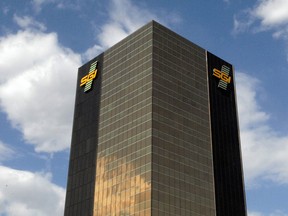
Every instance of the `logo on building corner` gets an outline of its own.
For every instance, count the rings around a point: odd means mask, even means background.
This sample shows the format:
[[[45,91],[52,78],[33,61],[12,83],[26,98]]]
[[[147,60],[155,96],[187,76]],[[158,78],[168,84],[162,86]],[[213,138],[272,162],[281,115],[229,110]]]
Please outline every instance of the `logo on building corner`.
[[[228,66],[224,65],[223,66],[222,64],[221,71],[215,68],[213,70],[213,76],[214,76],[220,79],[218,85],[218,87],[224,90],[227,90],[228,84],[232,83],[231,82],[231,76],[229,76],[230,72],[230,68]]]
[[[96,77],[97,75],[97,70],[98,62],[96,61],[92,63],[90,67],[88,75],[85,76],[81,78],[80,84],[80,88],[81,87],[85,85],[84,89],[84,93],[85,92],[89,91],[92,87],[93,81]]]

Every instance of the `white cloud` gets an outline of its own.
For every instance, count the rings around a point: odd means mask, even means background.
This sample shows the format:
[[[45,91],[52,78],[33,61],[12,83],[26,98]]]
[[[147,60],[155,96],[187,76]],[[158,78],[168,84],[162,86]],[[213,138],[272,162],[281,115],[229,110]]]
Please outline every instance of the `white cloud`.
[[[254,32],[265,31],[270,30],[274,32],[273,35],[276,38],[281,38],[288,39],[288,0],[260,0],[252,7],[240,12],[238,15],[234,16],[234,33],[238,33],[253,29],[251,30]],[[260,22],[258,25],[258,21]]]
[[[235,15],[234,16],[233,25],[234,23],[233,34],[235,34],[242,33],[246,31],[253,25],[255,21],[255,18],[252,14],[251,16],[252,11],[249,9],[242,11],[239,14]]]
[[[65,196],[65,189],[51,183],[50,174],[44,174],[34,173],[27,171],[22,171],[0,166],[0,215],[19,216],[59,216],[63,215],[64,204]]]
[[[260,82],[257,79],[250,76],[244,73],[237,73],[237,90],[239,103],[238,106],[239,112],[241,115],[241,127],[244,128],[250,129],[250,127],[255,128],[255,126],[257,126],[261,125],[266,122],[269,118],[269,115],[263,111],[261,109],[258,103],[257,104],[256,96],[257,92],[256,91],[259,86]]]
[[[264,215],[258,212],[254,212],[248,211],[248,216],[264,216]]]
[[[12,158],[12,157],[15,153],[14,151],[1,141],[0,142],[0,162],[7,160]]]
[[[285,213],[279,210],[277,210],[272,213],[265,214],[258,212],[254,212],[248,211],[248,216],[288,216],[288,214]]]
[[[152,20],[161,20],[163,24],[173,23],[177,23],[181,22],[181,18],[176,14],[170,11],[168,13],[162,10],[157,11],[157,15],[150,10],[143,4],[137,5],[130,0],[121,0],[123,1],[115,0],[110,0],[108,10],[108,18],[105,24],[100,27],[100,33],[97,34],[98,44],[89,49],[84,53],[83,57],[93,56],[94,57],[102,51],[112,46],[145,24]]]
[[[81,6],[80,2],[83,3],[83,1],[77,0],[32,0],[31,2],[34,10],[35,10],[36,13],[42,12],[40,11],[46,6],[50,4],[51,4],[56,7],[54,8],[61,9],[66,9],[77,10],[81,10]],[[88,4],[87,1],[86,3]],[[85,2],[84,3],[85,5]]]
[[[260,0],[251,8],[246,9],[239,14],[237,14],[241,16],[236,16],[237,23],[241,23],[241,24],[250,26],[254,24],[255,24],[256,21],[260,21],[261,28],[268,29],[277,27],[288,24],[288,1],[286,0]]]
[[[69,147],[70,143],[73,107],[75,96],[75,86],[77,73],[77,69],[81,64],[80,55],[74,53],[69,49],[63,47],[59,44],[55,33],[45,34],[39,31],[30,31],[30,29],[26,29],[15,34],[0,38],[0,107],[7,115],[13,126],[22,132],[25,140],[34,145],[36,151],[49,152],[60,151]]]
[[[237,78],[238,82],[237,88],[239,103],[238,102],[240,117],[241,135],[243,150],[246,180],[251,184],[255,183],[257,179],[269,179],[279,183],[288,183],[288,159],[286,155],[288,155],[288,135],[281,135],[274,130],[269,125],[269,115],[262,110],[257,101],[257,87],[260,85],[258,81],[247,75],[240,73]],[[288,43],[288,0],[261,0],[256,3],[254,7],[244,10],[234,18],[234,32],[238,33],[243,31],[252,30],[253,32],[266,31],[271,30],[274,38],[279,38],[283,39]]]
[[[262,0],[259,5],[255,8],[254,12],[254,16],[255,16],[261,20],[261,24],[264,26],[270,26],[286,24],[288,23],[288,1],[286,0]]]
[[[237,73],[237,85],[238,103],[241,138],[245,176],[246,182],[250,186],[255,184],[257,179],[271,180],[280,183],[288,183],[288,136],[281,136],[269,126],[269,115],[262,110],[257,100],[257,90],[259,86],[259,81],[244,73]]]
[[[87,49],[83,55],[82,53],[82,57],[84,60],[85,61],[89,60],[93,58],[105,50],[102,49],[104,48],[100,46],[96,44],[97,45],[95,45],[92,47]]]
[[[288,216],[288,214],[284,213],[283,211],[277,210],[276,211],[270,214],[269,216]]]
[[[38,22],[31,17],[29,16],[20,17],[16,15],[15,14],[13,18],[14,20],[21,28],[26,29],[32,30],[34,29],[42,31],[44,31],[46,30],[46,26],[43,24],[39,22]]]
[[[132,4],[130,0],[125,0],[121,1],[117,0],[112,0],[109,13],[109,19],[106,24],[102,25],[101,32],[98,37],[101,45],[105,48],[109,47],[113,45],[140,27],[144,24],[153,19],[158,19],[156,15],[153,14],[148,10],[144,8],[140,8],[133,4]]]
[[[32,2],[31,2],[33,6],[34,9],[37,13],[41,11],[43,6],[46,4],[54,2],[56,0],[32,0]]]
[[[137,7],[136,5],[132,4],[130,0],[121,0],[123,1],[115,0],[109,0],[108,18],[106,23],[100,27],[100,33],[97,34],[98,44],[94,45],[85,52],[82,56],[84,60],[87,60],[99,54],[99,53],[112,46],[149,21],[154,19],[154,20],[158,19],[157,16],[152,13],[147,9]]]

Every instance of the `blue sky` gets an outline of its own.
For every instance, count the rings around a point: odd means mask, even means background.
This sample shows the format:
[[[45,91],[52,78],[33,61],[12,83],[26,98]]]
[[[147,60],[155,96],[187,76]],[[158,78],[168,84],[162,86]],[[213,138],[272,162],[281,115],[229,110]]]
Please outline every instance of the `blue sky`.
[[[286,88],[288,81],[288,0],[262,0],[254,1],[232,0],[181,1],[165,0],[144,0],[140,1],[122,0],[1,0],[0,7],[0,215],[18,216],[63,215],[63,210],[66,186],[77,71],[78,67],[90,59],[111,46],[152,19],[157,21],[204,48],[233,64],[236,70],[238,101],[246,191],[249,216],[288,216],[288,118]]]

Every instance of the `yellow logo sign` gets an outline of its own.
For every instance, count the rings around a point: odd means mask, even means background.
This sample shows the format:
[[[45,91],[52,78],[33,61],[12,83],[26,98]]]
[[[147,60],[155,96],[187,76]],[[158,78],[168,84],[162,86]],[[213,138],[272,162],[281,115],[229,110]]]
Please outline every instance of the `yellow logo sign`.
[[[81,80],[80,83],[80,87],[84,86],[85,84],[84,92],[85,92],[89,91],[92,87],[93,80],[96,78],[97,74],[97,68],[98,62],[96,61],[91,64],[90,69],[88,75],[84,76]]]
[[[230,68],[224,65],[221,67],[221,71],[215,68],[213,70],[213,76],[214,76],[220,79],[218,86],[218,87],[223,89],[226,90],[227,90],[227,87],[230,82],[231,84],[231,76],[229,76],[230,70]]]

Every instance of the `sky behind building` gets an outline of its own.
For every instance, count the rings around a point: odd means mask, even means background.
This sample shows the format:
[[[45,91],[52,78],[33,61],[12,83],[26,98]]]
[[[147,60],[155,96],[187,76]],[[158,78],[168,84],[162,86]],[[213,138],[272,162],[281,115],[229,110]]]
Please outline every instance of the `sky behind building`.
[[[152,1],[114,0],[83,0],[33,0],[29,1],[4,0],[0,2],[0,162],[0,215],[63,215],[71,135],[77,71],[78,67],[97,55],[140,27],[153,19],[202,47],[233,64],[236,70],[238,102],[247,200],[249,216],[288,216],[287,200],[288,194],[288,102],[285,89],[288,79],[287,68],[288,62],[288,0],[263,0],[255,1],[227,0],[187,1],[183,2],[167,0]]]

